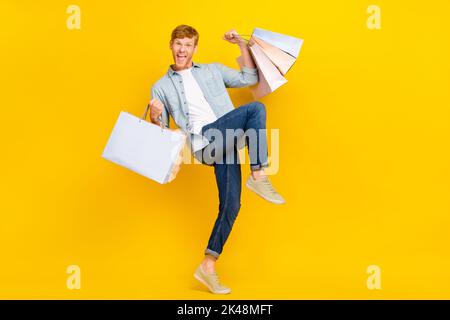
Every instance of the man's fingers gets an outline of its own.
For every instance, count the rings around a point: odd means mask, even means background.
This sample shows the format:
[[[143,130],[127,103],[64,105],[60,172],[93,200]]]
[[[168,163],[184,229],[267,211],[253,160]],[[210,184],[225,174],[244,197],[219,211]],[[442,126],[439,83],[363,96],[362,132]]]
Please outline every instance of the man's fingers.
[[[238,35],[237,31],[233,29],[225,33],[227,36],[232,38]]]
[[[225,33],[223,39],[228,41],[232,43],[238,43],[240,38],[240,37],[238,33],[235,29],[233,29]]]
[[[152,109],[150,113],[152,114],[150,115],[159,116],[162,112],[162,110],[158,109]]]
[[[155,109],[162,110],[163,106],[162,102],[160,102],[160,101],[156,99],[152,99],[149,104],[150,104],[151,109]]]

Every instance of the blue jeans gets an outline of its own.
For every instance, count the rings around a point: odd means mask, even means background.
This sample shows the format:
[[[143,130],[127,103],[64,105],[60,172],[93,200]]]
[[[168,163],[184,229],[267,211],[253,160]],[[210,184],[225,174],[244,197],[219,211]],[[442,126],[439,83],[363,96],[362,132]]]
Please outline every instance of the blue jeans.
[[[241,206],[241,168],[238,153],[239,148],[238,141],[244,138],[248,149],[255,147],[248,144],[256,143],[257,147],[252,149],[257,152],[249,152],[250,162],[250,167],[252,171],[257,170],[268,166],[268,162],[266,128],[266,113],[264,104],[257,102],[253,102],[237,108],[231,111],[209,124],[204,126],[200,133],[209,139],[210,144],[202,150],[205,154],[207,148],[210,148],[209,153],[213,154],[214,158],[214,170],[219,193],[219,212],[212,231],[205,254],[218,258],[222,252],[225,243],[230,233]],[[227,129],[237,130],[231,142],[229,138],[217,139],[212,139],[211,131],[220,132],[225,138]],[[257,131],[256,140],[247,139],[246,132],[251,131]],[[219,152],[210,152],[211,150]]]

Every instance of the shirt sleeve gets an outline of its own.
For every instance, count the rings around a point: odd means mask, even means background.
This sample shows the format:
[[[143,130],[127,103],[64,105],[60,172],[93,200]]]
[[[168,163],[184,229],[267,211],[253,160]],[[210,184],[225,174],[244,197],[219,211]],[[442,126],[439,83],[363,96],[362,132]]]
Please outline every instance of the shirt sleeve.
[[[231,68],[219,63],[212,64],[218,69],[221,74],[223,79],[226,86],[227,87],[233,88],[250,86],[256,84],[258,81],[258,72],[256,68],[251,68],[244,66],[242,66],[240,71]]]
[[[162,119],[164,126],[168,128],[169,126],[169,113],[166,106],[164,96],[156,86],[154,84],[151,89],[151,95],[152,99],[155,98],[162,102],[164,106],[162,113]]]

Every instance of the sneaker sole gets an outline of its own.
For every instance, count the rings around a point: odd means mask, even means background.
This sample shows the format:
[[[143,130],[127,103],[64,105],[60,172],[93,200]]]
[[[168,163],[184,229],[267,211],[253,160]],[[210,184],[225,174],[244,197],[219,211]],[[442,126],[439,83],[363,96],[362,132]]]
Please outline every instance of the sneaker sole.
[[[263,195],[258,192],[247,182],[246,185],[246,187],[255,193],[259,196],[268,201],[275,204],[284,204],[285,202],[286,201],[278,200],[271,199]]]
[[[231,293],[231,291],[227,292],[220,292],[214,291],[206,281],[205,281],[195,273],[193,274],[195,278],[207,287],[210,291],[211,292],[215,294],[227,294]]]

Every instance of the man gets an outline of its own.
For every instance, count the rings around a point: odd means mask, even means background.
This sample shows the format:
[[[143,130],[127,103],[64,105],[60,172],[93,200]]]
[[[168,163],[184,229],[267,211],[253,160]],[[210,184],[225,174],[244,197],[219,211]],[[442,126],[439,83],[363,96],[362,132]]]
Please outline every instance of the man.
[[[235,109],[227,92],[226,87],[245,87],[258,83],[258,73],[245,40],[241,38],[234,29],[224,34],[224,40],[239,46],[243,62],[241,72],[218,63],[202,64],[193,62],[193,56],[197,50],[199,35],[195,29],[186,25],[180,25],[173,30],[169,46],[172,52],[174,62],[164,76],[154,84],[151,91],[150,112],[151,122],[169,128],[169,115],[171,115],[178,127],[188,134],[191,150],[196,158],[203,163],[214,166],[214,170],[219,193],[219,212],[202,261],[195,272],[194,277],[208,287],[211,292],[218,294],[230,293],[231,289],[221,284],[215,269],[215,264],[231,231],[241,205],[241,170],[238,154],[238,142],[245,138],[249,150],[251,174],[246,183],[247,187],[265,199],[274,203],[280,204],[285,202],[272,186],[263,169],[268,166],[267,157],[267,144],[265,132],[266,121],[265,106],[259,102],[253,102]],[[255,138],[251,142],[246,132],[264,133],[251,135]],[[233,133],[230,139],[230,129]]]

